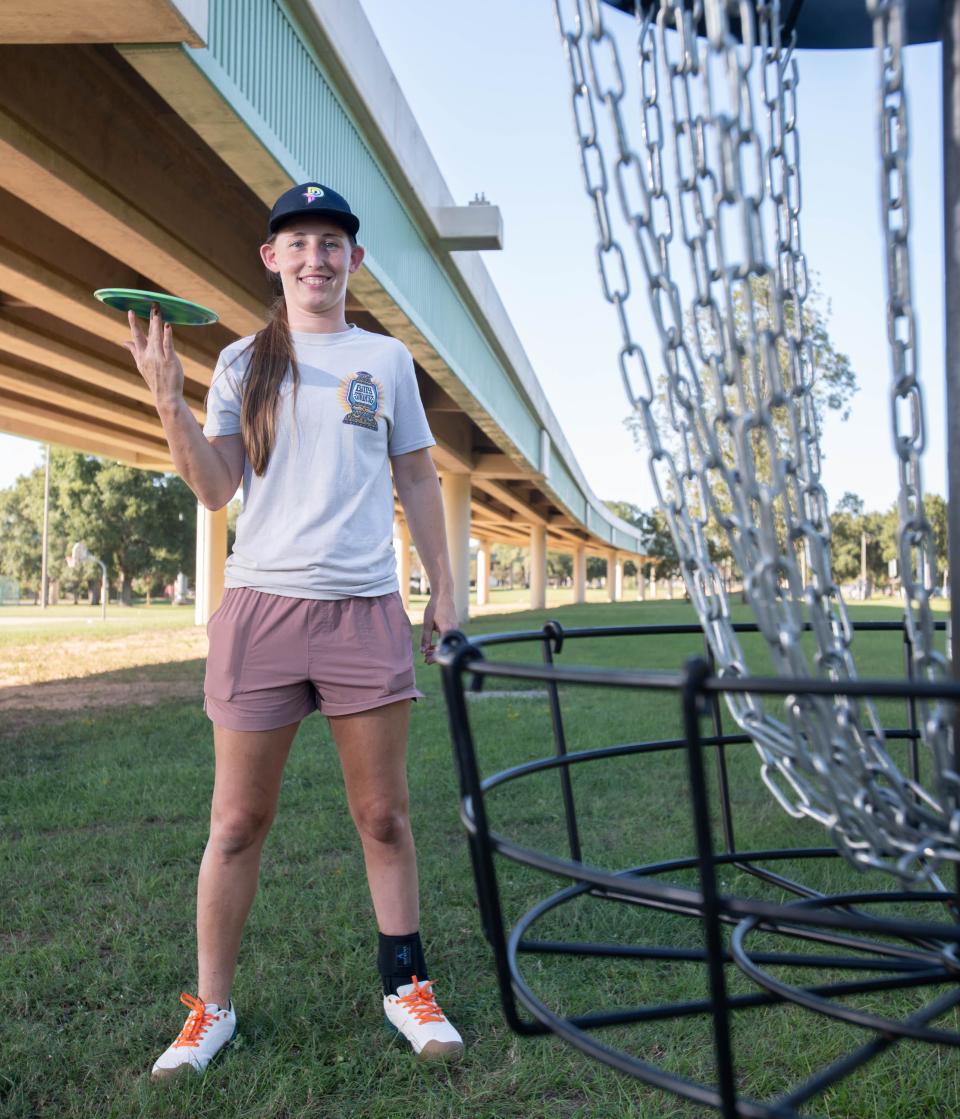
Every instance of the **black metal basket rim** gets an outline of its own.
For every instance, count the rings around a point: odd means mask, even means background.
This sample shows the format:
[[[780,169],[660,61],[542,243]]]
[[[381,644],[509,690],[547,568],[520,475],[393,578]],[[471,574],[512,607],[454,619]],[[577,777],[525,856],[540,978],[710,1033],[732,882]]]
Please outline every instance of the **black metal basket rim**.
[[[684,738],[677,738],[635,743],[624,743],[555,755],[549,755],[513,766],[482,779],[480,789],[485,794],[512,781],[537,773],[615,757],[634,756],[638,754],[686,749],[687,744]],[[699,740],[702,747],[753,746],[753,740],[747,733],[724,735],[703,735]],[[907,728],[890,728],[884,727],[885,741],[918,741],[919,734]]]
[[[469,643],[477,647],[518,642],[543,641],[545,637],[556,635],[564,640],[582,638],[632,636],[703,635],[703,627],[698,623],[666,623],[620,626],[564,628],[559,621],[551,620],[542,629],[477,635],[469,637]],[[851,621],[851,629],[856,632],[906,632],[905,620],[895,621]],[[761,633],[759,625],[754,622],[731,622],[731,628],[738,633]],[[935,620],[932,628],[943,633],[947,628],[947,620]],[[805,632],[812,632],[812,623],[804,622],[801,627]]]
[[[960,700],[960,683],[950,680],[937,682],[882,678],[871,679],[863,678],[839,681],[816,678],[798,678],[755,676],[745,677],[723,676],[707,671],[696,682],[698,692],[718,694],[731,693],[793,696],[798,695],[842,696]],[[588,667],[569,667],[546,664],[490,662],[468,644],[453,653],[441,651],[438,660],[443,665],[449,665],[459,673],[468,672],[479,677],[494,677],[604,687],[668,691],[681,691],[691,683],[691,671],[605,669]],[[706,664],[699,657],[695,664]]]
[[[734,929],[730,944],[730,951],[738,967],[761,988],[791,1003],[857,1027],[879,1031],[884,1034],[955,1047],[960,1046],[960,1036],[957,1032],[927,1027],[926,1022],[891,1019],[823,998],[811,991],[783,981],[765,971],[751,959],[745,945],[745,937],[759,927],[756,918],[744,918]],[[856,895],[837,895],[828,899],[832,904],[855,903],[859,905],[879,902],[910,900],[910,895],[896,894],[865,894]],[[955,959],[953,965],[945,968],[941,966],[942,981],[956,983],[958,972]],[[801,909],[811,903],[807,900],[799,900],[789,904]],[[948,1010],[960,997],[960,991],[954,990]],[[927,1018],[937,1017],[937,1013],[930,1013]]]
[[[603,1026],[624,1025],[643,1020],[656,1020],[651,1016],[629,1011],[567,1017],[558,1014],[537,997],[521,975],[517,957],[520,941],[518,930],[514,929],[507,946],[507,958],[510,971],[510,985],[516,997],[541,1026],[582,1052],[625,1074],[708,1107],[720,1108],[722,1104],[720,1093],[697,1081],[672,1073],[597,1041],[586,1030]],[[802,1119],[796,1107],[820,1092],[825,1085],[823,1074],[813,1076],[789,1094],[767,1104],[741,1096],[737,1097],[735,1114],[744,1119]],[[769,992],[765,995],[730,996],[727,1001],[731,1009],[770,1005],[784,1000]],[[854,1068],[875,1049],[882,1050],[900,1039],[885,1036],[861,1047],[842,1061]],[[705,1000],[698,1004],[689,1004],[684,1011],[699,1014],[711,1013],[711,1004]],[[936,1017],[944,1008],[939,1003],[913,1019]],[[960,1000],[960,991],[950,991],[950,1001]],[[925,985],[927,977],[918,974],[916,985]],[[665,1011],[678,1012],[681,1008],[669,1007]],[[878,981],[873,987],[885,985],[885,981]],[[524,1032],[536,1032],[528,1027]]]
[[[755,918],[734,918],[727,916],[724,923],[739,925],[745,921],[753,921],[759,931],[791,935],[803,939],[889,960],[897,959],[899,968],[914,972],[931,966],[931,954],[928,948],[884,941],[858,940],[852,937],[839,937],[833,934],[819,934],[803,925],[778,923]],[[579,882],[563,888],[540,900],[518,919],[515,926],[518,951],[535,954],[546,949],[537,946],[542,943],[522,939],[537,921],[553,910],[587,894],[604,900],[623,901],[622,894],[595,891],[588,882]],[[695,907],[665,906],[665,911],[684,918],[702,918],[702,901]],[[581,955],[582,946],[568,944],[560,946],[550,944],[550,953]],[[832,849],[808,849],[800,853],[809,857],[838,857],[838,852]],[[909,893],[910,898],[928,904],[942,904],[945,899],[938,893],[933,899]],[[871,895],[835,895],[830,900],[833,906],[840,905],[840,898],[847,896],[855,902],[862,897],[868,900]],[[863,966],[882,968],[882,961],[863,959]],[[775,857],[780,852],[754,852],[754,856]],[[887,901],[895,895],[884,890],[881,897]],[[666,863],[660,870],[673,868]],[[812,904],[819,903],[819,899],[810,899]],[[819,961],[816,966],[827,966]],[[643,872],[652,872],[648,866]],[[939,952],[939,942],[934,942]]]
[[[702,893],[692,888],[652,881],[635,870],[614,872],[546,853],[515,843],[488,828],[487,841],[492,850],[510,861],[578,883],[588,883],[642,902],[646,900],[697,909],[702,907]],[[809,908],[798,918],[796,907],[733,895],[717,894],[719,911],[736,918],[755,917],[779,925],[813,926],[893,936],[905,936],[960,943],[960,925],[911,922],[906,932],[904,922],[891,918],[877,918],[825,908]],[[837,854],[833,848],[715,853],[712,858],[715,865],[774,859],[802,858]],[[470,835],[475,837],[478,831],[469,796],[462,800],[460,818]],[[954,897],[950,893],[916,891],[918,900],[940,903]],[[661,866],[675,869],[696,869],[700,862],[695,855],[686,860],[675,860]]]
[[[926,1023],[940,1012],[904,1020],[890,1019],[842,1005],[837,1014],[831,1014],[834,1004],[826,999],[908,986],[927,986],[956,981],[956,969],[944,966],[941,958],[900,946],[870,942],[846,947],[880,956],[898,958],[901,975],[892,979],[884,977],[816,984],[804,989],[755,975],[753,962],[742,946],[743,929],[794,934],[804,931],[790,926],[769,926],[753,917],[739,921],[733,935],[741,934],[740,954],[749,961],[746,967],[732,950],[725,962],[737,965],[771,997],[731,996],[730,1003],[743,1009],[789,1001],[860,1027],[881,1031],[887,1035],[959,1046],[960,1034],[950,1031],[927,1030]],[[534,924],[554,909],[590,891],[585,883],[563,889],[539,902],[519,918],[510,935],[507,946],[507,956],[512,980],[528,986],[522,976],[518,956],[524,954],[617,955],[615,944],[610,952],[597,953],[597,945],[547,942],[544,946],[524,938]],[[617,1010],[563,1018],[575,1028],[593,1028],[639,1022],[673,1014],[679,1007],[666,1005],[642,1010]],[[850,903],[925,900],[907,892],[892,893],[884,891],[868,894],[835,895],[822,899],[834,906]],[[811,957],[808,966],[836,970],[849,970],[851,963]],[[710,1002],[698,1001],[683,1003],[684,1014],[710,1013]],[[857,961],[864,969],[889,970],[880,959]],[[813,907],[815,902],[811,899],[794,903],[797,908]],[[700,963],[699,955],[685,962]],[[547,1014],[556,1015],[539,1000]]]

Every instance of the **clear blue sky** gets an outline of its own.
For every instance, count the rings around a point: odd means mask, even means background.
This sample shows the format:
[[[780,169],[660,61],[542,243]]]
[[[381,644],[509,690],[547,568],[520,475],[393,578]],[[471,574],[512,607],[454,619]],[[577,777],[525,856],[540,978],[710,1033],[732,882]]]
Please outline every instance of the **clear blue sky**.
[[[645,463],[620,422],[627,409],[617,370],[618,333],[612,311],[602,299],[596,272],[591,207],[583,192],[570,118],[568,78],[550,1],[485,0],[483,4],[450,4],[448,0],[360,0],[457,202],[466,203],[480,190],[503,210],[506,249],[483,256],[534,368],[589,483],[601,498],[626,500],[647,507],[653,504]],[[875,72],[872,51],[802,53],[799,105],[803,175],[803,242],[808,261],[832,306],[831,330],[836,346],[850,356],[861,386],[848,423],[830,420],[823,435],[825,484],[833,505],[847,489],[861,495],[869,508],[886,508],[895,498],[897,479],[889,421],[889,361],[885,339],[883,266],[876,167]],[[920,310],[921,366],[926,395],[928,443],[924,482],[928,491],[945,493],[943,398],[939,74],[939,47],[911,47],[907,54],[911,117],[915,303]],[[0,487],[40,460],[37,445],[0,436]],[[629,36],[630,20],[611,14]],[[647,351],[654,360],[659,348],[650,337]]]

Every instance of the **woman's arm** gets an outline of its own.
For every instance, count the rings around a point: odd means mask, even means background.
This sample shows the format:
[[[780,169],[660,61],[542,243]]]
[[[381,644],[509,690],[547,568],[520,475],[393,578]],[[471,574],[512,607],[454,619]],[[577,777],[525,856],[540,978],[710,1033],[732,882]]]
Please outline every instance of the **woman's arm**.
[[[433,639],[434,630],[441,634],[458,626],[453,594],[453,581],[448,553],[443,510],[439,481],[432,459],[427,448],[391,458],[395,486],[408,523],[413,541],[429,580],[430,596],[424,615],[421,639],[421,649],[428,663],[433,663],[436,645]]]
[[[206,508],[213,510],[221,508],[232,499],[242,481],[244,456],[242,437],[238,434],[207,439],[183,398],[183,369],[175,351],[172,328],[162,322],[155,307],[145,336],[133,311],[128,314],[132,337],[125,345],[133,355],[138,369],[151,391],[166,437],[175,469]]]

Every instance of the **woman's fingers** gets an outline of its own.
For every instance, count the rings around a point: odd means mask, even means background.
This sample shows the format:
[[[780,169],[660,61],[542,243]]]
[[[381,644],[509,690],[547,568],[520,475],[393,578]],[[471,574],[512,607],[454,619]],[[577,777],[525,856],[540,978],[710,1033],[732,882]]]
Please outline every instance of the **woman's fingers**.
[[[148,336],[150,342],[156,345],[158,349],[162,349],[162,321],[160,315],[158,304],[152,304],[149,321]]]
[[[131,343],[124,343],[135,352],[143,348],[145,344],[146,339],[141,328],[137,317],[133,311],[128,311],[128,321],[131,332]]]
[[[156,399],[172,397],[182,394],[183,378],[182,369],[175,351],[172,326],[163,322],[158,307],[154,305],[151,310],[146,335],[134,312],[129,312],[128,316],[131,332],[131,340],[122,344],[132,353],[138,370]]]

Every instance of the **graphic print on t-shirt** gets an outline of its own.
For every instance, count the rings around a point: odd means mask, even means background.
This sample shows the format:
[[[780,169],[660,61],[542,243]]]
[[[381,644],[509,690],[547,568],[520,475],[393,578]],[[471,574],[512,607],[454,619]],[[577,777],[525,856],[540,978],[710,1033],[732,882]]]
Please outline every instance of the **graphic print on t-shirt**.
[[[343,420],[344,424],[359,426],[372,430],[378,430],[378,418],[382,413],[382,386],[368,372],[360,371],[342,381],[340,391],[341,401],[348,413]]]

